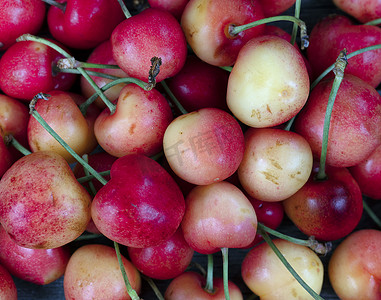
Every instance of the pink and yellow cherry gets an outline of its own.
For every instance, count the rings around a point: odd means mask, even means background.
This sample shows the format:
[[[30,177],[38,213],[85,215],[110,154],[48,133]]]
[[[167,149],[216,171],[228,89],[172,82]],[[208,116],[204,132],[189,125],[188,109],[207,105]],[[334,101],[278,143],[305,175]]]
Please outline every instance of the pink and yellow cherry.
[[[8,271],[13,275],[23,280],[40,285],[46,285],[60,278],[64,273],[71,254],[68,247],[64,246],[51,249],[31,249],[20,246],[13,241],[1,225],[0,227],[0,264],[7,268]]]
[[[110,40],[106,40],[93,49],[86,61],[88,63],[90,63],[116,65],[116,63],[112,55],[112,49]],[[126,84],[120,83],[106,90],[104,93],[108,99],[112,102],[118,99],[121,90]],[[82,94],[86,99],[93,95],[95,91],[87,79],[81,75],[80,84]],[[100,69],[86,68],[86,70],[99,72],[119,77],[129,77],[123,70],[119,69]],[[89,75],[100,88],[113,80],[107,78]],[[107,106],[99,96],[94,103],[99,107],[104,109]]]
[[[330,123],[326,161],[328,165],[339,167],[348,167],[356,165],[366,159],[381,143],[381,97],[375,88],[359,78],[353,75],[345,74],[337,94],[333,108]],[[319,159],[321,154],[325,113],[334,78],[329,78],[318,83],[311,92],[306,105],[298,116],[296,117],[294,127],[295,131],[304,137],[310,145],[315,159]]]
[[[82,49],[90,49],[95,47],[105,40],[109,39],[112,32],[117,25],[125,19],[123,12],[117,0],[57,0],[64,6],[64,10],[55,6],[50,6],[47,16],[47,23],[49,31],[54,38],[69,48]]]
[[[348,168],[353,177],[359,185],[362,194],[375,200],[381,200],[381,189],[379,188],[381,184],[381,146],[378,146],[374,152],[366,159],[358,164],[352,167]]]
[[[132,77],[147,81],[151,65],[151,58],[156,57],[161,58],[162,63],[159,74],[156,78],[157,82],[173,76],[179,72],[185,63],[187,51],[186,39],[179,23],[173,15],[167,11],[161,9],[149,8],[121,22],[112,32],[111,39],[113,56],[120,68]]]
[[[310,91],[310,84],[308,72],[301,53],[293,46],[289,42],[279,37],[266,35],[257,37],[252,39],[244,45],[238,55],[238,57],[229,77],[227,92],[227,103],[229,108],[238,120],[249,126],[258,128],[275,126],[283,123],[289,120],[297,114],[302,108],[306,102]]]
[[[222,248],[240,248],[248,246],[253,241],[256,234],[257,224],[257,218],[253,207],[250,202],[240,189],[228,182],[223,181],[212,184],[195,187],[186,198],[186,210],[181,225],[185,239],[192,248],[199,253],[210,254],[218,251]]]
[[[46,93],[52,90],[69,90],[73,85],[76,78],[75,74],[62,73],[55,74],[53,67],[59,59],[63,58],[63,56],[50,47],[41,43],[32,41],[22,41],[15,44],[6,50],[0,61],[0,87],[4,93],[11,97],[28,102],[37,94],[41,92]]]
[[[215,108],[204,108],[180,116],[173,120],[166,130],[164,135],[163,142],[164,153],[169,164],[173,171],[181,178],[191,183],[198,185],[205,185],[224,180],[233,174],[238,168],[243,156],[244,150],[244,136],[239,123],[228,112]]]
[[[345,238],[337,247],[334,251],[329,261],[328,268],[329,281],[338,297],[343,300],[370,299],[381,299],[381,292],[380,288],[381,282],[381,256],[379,252],[381,245],[381,231],[373,229],[363,229],[352,233]]]
[[[350,1],[342,0],[333,0],[333,2],[338,8],[356,19],[362,23],[366,23],[372,21],[381,17],[381,3],[376,0],[354,0]]]
[[[179,226],[185,212],[185,202],[181,191],[173,179],[160,164],[150,158],[140,154],[130,154],[117,159],[112,166],[110,174],[111,178],[106,185],[99,190],[93,200],[91,208],[91,212],[94,223],[101,233],[112,240],[129,247],[141,248],[154,246],[159,244],[173,235]]]
[[[118,262],[117,256],[114,249],[106,245],[96,244],[88,244],[77,249],[72,255],[69,261],[66,269],[63,283],[65,298],[82,300],[89,299],[97,299],[105,297],[108,299],[130,299],[122,275]],[[126,271],[127,276],[132,288],[139,294],[141,289],[141,278],[139,272],[133,264],[122,255],[122,262]]]
[[[0,222],[12,239],[20,246],[35,249],[50,249],[64,245],[74,240],[84,232],[90,219],[90,206],[91,198],[87,191],[78,183],[69,165],[63,157],[53,151],[39,151],[23,157],[14,163],[11,167],[3,176],[0,182],[0,196],[2,200],[0,206]]]
[[[16,42],[16,39],[23,34],[29,33],[32,34],[37,34],[41,28],[45,19],[46,7],[42,0],[37,0],[19,1],[15,0],[0,1],[0,51],[4,51]]]
[[[245,133],[245,153],[241,163],[238,169],[238,174],[240,182],[247,193],[258,200],[273,202],[277,201],[281,201],[289,197],[299,190],[307,181],[312,171],[313,159],[311,148],[305,139],[301,136],[293,132],[280,129],[264,128],[249,128]]]
[[[0,265],[0,298],[10,300],[16,300],[18,299],[17,294],[17,288],[13,279],[11,275],[7,269],[4,266]]]
[[[264,25],[257,26],[239,33],[233,36],[229,31],[231,26],[237,26],[247,24],[264,18],[260,3],[256,0],[240,0],[236,1],[222,0],[190,0],[184,10],[181,20],[181,25],[183,29],[188,43],[196,55],[202,60],[209,64],[217,66],[229,66],[234,64],[241,48],[252,38],[262,34]]]
[[[308,236],[314,236],[317,240],[328,241],[336,240],[344,237],[352,232],[358,224],[361,218],[363,210],[362,194],[357,183],[346,168],[339,168],[333,167],[326,165],[326,173],[329,179],[323,180],[315,180],[318,171],[318,167],[314,168],[308,181],[302,188],[289,198],[283,201],[284,208],[286,214],[299,229]]]
[[[241,274],[245,283],[252,292],[259,296],[261,300],[284,299],[314,299],[308,293],[285,267],[267,243],[262,243],[249,251],[246,255],[241,266]],[[305,246],[298,245],[288,241],[279,239],[272,240],[273,242],[289,263],[302,279],[319,295],[322,288],[324,272],[324,268],[322,263],[318,256],[312,250]]]
[[[166,81],[168,87],[187,112],[191,112],[202,108],[213,107],[228,110],[226,102],[226,90],[229,74],[228,72],[218,67],[207,64],[194,55],[189,55],[182,70],[177,74]]]
[[[158,90],[154,89],[147,91],[134,84],[128,84],[121,91],[116,106],[116,110],[114,114],[110,114],[110,110],[106,109],[100,114],[96,120],[94,127],[95,135],[99,144],[105,151],[114,156],[119,157],[129,154],[136,153],[143,154],[147,156],[151,156],[161,151],[163,146],[163,139],[166,129],[173,119],[173,115],[167,100]]]
[[[296,0],[280,0],[282,1],[276,0],[259,0],[260,3],[265,17],[270,17],[279,15],[283,13],[295,4]]]
[[[156,246],[141,248],[136,248],[128,247],[128,253],[131,261],[140,272],[149,277],[154,279],[165,280],[174,278],[181,274],[186,270],[193,258],[194,251],[185,240],[180,226],[175,233],[169,238]]]
[[[377,26],[356,24],[353,20],[346,16],[342,15],[329,15],[318,22],[312,29],[309,40],[310,42],[307,51],[307,56],[313,72],[313,77],[316,78],[331,65],[334,64],[340,52],[345,49],[350,53],[365,47],[381,44],[381,29]],[[357,55],[349,59],[349,63],[345,70],[345,74],[352,74],[362,79],[372,86],[377,87],[381,82],[381,63],[379,59],[381,53],[381,49],[376,49]],[[363,1],[362,6],[367,5]]]
[[[205,278],[200,274],[192,271],[188,271],[183,273],[172,280],[168,286],[165,292],[164,296],[166,300],[181,300],[185,299],[200,300],[225,300],[224,287],[222,278],[214,277],[213,280],[213,290],[212,294],[204,289],[206,282]],[[231,300],[243,300],[243,295],[239,288],[236,284],[229,280],[228,285],[229,295]]]
[[[94,132],[94,121],[100,111],[96,110],[91,113],[89,110],[85,118],[78,107],[79,102],[84,102],[85,99],[80,95],[62,91],[49,91],[50,98],[46,101],[40,100],[35,105],[36,110],[49,125],[77,154],[81,156],[94,150],[98,144]],[[75,158],[66,150],[61,145],[56,139],[51,136],[49,132],[45,130],[35,118],[31,117],[28,124],[28,141],[32,152],[43,151],[53,151],[59,154],[63,157],[70,163],[75,162]]]

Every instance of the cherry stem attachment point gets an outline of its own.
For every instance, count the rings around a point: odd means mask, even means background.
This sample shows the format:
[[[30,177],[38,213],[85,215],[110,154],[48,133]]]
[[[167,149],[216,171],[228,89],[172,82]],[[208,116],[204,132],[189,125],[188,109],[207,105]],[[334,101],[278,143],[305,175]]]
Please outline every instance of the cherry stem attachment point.
[[[266,18],[247,24],[239,26],[231,25],[230,24],[229,33],[232,37],[243,31],[254,27],[260,25],[277,21],[289,21],[293,22],[299,26],[300,27],[301,43],[301,48],[302,50],[308,47],[309,43],[309,38],[307,34],[307,28],[305,22],[302,20],[293,16],[281,15],[282,16],[277,16]]]
[[[340,52],[340,53],[336,61],[335,68],[332,70],[335,74],[335,78],[332,85],[331,91],[329,97],[326,111],[325,115],[323,131],[322,148],[321,152],[319,170],[316,176],[316,180],[324,180],[328,177],[325,172],[326,156],[327,156],[328,140],[329,133],[330,123],[333,107],[339,88],[344,77],[344,71],[348,63],[346,52],[346,48]]]
[[[308,240],[300,239],[289,236],[272,229],[258,222],[258,228],[260,228],[260,230],[264,231],[278,238],[283,239],[296,244],[309,247],[312,250],[316,253],[320,255],[325,255],[331,251],[332,249],[332,244],[331,242],[321,243],[316,240],[313,236],[309,237]]]
[[[276,246],[268,235],[266,231],[265,231],[260,228],[257,229],[265,241],[270,247],[281,261],[288,270],[293,276],[302,286],[314,299],[321,300],[325,300],[313,290],[297,273],[294,269],[289,263],[280,251]]]
[[[213,258],[213,254],[209,254],[207,255],[208,261],[207,265],[206,284],[204,290],[210,294],[211,294],[214,292],[213,283],[213,271],[214,267],[213,262],[214,264]]]
[[[114,241],[114,247],[116,252],[119,265],[125,284],[128,293],[131,299],[132,300],[139,300],[141,299],[136,292],[132,287],[128,279],[124,265],[122,259],[118,243]]]
[[[230,300],[230,297],[228,283],[228,248],[224,247],[225,248],[221,248],[222,255],[223,261],[223,282],[225,298],[226,300]]]
[[[31,154],[32,152],[27,149],[23,146],[16,140],[12,134],[7,134],[9,135],[5,135],[3,139],[6,146],[11,145],[15,148],[21,153],[25,156]]]
[[[106,64],[102,64],[86,62],[77,61],[74,57],[69,57],[71,58],[62,58],[57,61],[57,67],[60,69],[72,69],[80,67],[84,68],[103,69],[119,69],[121,68],[117,65]]]

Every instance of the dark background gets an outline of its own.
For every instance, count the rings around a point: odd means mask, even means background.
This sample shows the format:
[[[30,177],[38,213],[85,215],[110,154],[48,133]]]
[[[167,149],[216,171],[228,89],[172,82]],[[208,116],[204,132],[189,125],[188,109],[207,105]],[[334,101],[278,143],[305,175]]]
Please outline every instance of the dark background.
[[[14,278],[18,289],[18,298],[22,300],[45,299],[53,299],[57,300],[64,299],[63,284],[63,278],[44,286],[40,286]],[[305,21],[308,29],[308,34],[315,23],[322,17],[332,13],[339,13],[344,14],[337,9],[330,0],[302,0],[301,19]],[[249,250],[229,249],[229,279],[238,285],[243,293],[245,299],[252,295],[250,291],[245,285],[241,278],[240,271],[240,266],[243,258]],[[278,230],[282,232],[297,237],[306,238],[286,217]],[[324,299],[339,299],[334,293],[329,283],[327,273],[325,273],[324,285],[321,295]],[[213,274],[222,278],[222,262],[221,253],[216,253],[214,261],[215,268]],[[147,300],[156,298],[148,284],[143,280],[141,297]],[[357,229],[356,230],[364,228],[376,228],[376,226],[364,211],[363,217]],[[369,204],[380,217],[381,215],[381,202],[372,201],[367,199]],[[194,260],[206,268],[207,256],[195,253]],[[291,33],[292,23],[286,22],[277,22],[275,25],[279,26]],[[169,281],[155,281],[162,293],[164,293]],[[103,237],[102,239],[90,241],[106,244],[112,246],[112,243]],[[320,258],[326,267],[331,254]],[[71,246],[73,250],[80,246],[85,242],[73,242]],[[293,7],[283,14],[293,15]],[[334,241],[334,248],[341,241]],[[121,248],[122,252],[125,253],[125,249]],[[104,299],[108,299],[106,294]]]

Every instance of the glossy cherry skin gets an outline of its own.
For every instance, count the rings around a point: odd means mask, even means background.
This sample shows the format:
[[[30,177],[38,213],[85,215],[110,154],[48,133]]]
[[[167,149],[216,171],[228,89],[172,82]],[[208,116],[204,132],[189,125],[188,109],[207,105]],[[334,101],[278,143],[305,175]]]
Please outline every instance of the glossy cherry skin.
[[[328,179],[320,181],[316,180],[315,177],[318,171],[318,167],[314,168],[309,180],[299,191],[289,198],[283,201],[284,208],[286,214],[299,229],[308,236],[314,236],[317,240],[328,241],[336,240],[344,237],[353,231],[358,224],[361,218],[363,210],[362,194],[357,183],[346,168],[338,168],[326,166],[326,172]]]
[[[310,43],[307,49],[307,56],[313,72],[313,77],[316,78],[327,68],[335,62],[339,54],[344,48],[350,53],[363,48],[374,45],[381,44],[381,29],[377,26],[355,24],[349,17],[342,15],[331,15],[324,18],[313,27],[309,39]],[[345,70],[345,74],[352,74],[357,76],[376,88],[381,82],[381,63],[379,59],[381,53],[381,49],[376,49],[356,56],[349,59],[349,63]]]
[[[222,300],[226,299],[224,292],[223,282],[222,278],[214,277],[213,280],[213,285],[214,291],[212,294],[204,289],[206,282],[205,278],[201,274],[191,271],[189,271],[184,273],[173,279],[167,288],[165,292],[165,299],[170,300],[180,300],[184,299],[201,300]],[[243,298],[242,293],[236,284],[229,280],[228,285],[230,299],[235,300],[242,300]]]
[[[4,266],[0,265],[0,295],[3,299],[12,300],[16,300],[18,299],[17,294],[17,288],[13,279],[10,273],[9,272]]]
[[[361,189],[362,194],[375,200],[381,200],[381,191],[380,187],[381,183],[381,146],[379,146],[367,159],[354,166],[349,168],[349,170]]]
[[[114,30],[111,37],[113,56],[120,68],[132,77],[140,79],[147,82],[152,58],[157,57],[161,58],[162,63],[160,67],[160,71],[156,79],[157,82],[173,76],[179,72],[184,65],[187,54],[187,50],[186,39],[179,23],[174,16],[167,11],[153,8],[148,8],[140,13],[121,22]]]
[[[135,265],[140,272],[149,277],[155,279],[164,280],[173,278],[179,275],[185,271],[189,265],[193,257],[194,251],[185,240],[180,226],[175,233],[168,239],[156,246],[141,248],[136,248],[128,247],[128,253],[132,263]]]
[[[260,2],[265,17],[269,17],[276,16],[281,14],[294,5],[296,1],[294,0],[280,0],[282,1],[276,0],[262,0],[258,1]]]
[[[337,94],[335,100],[330,121],[327,156],[326,159],[327,164],[338,167],[348,167],[356,165],[367,158],[381,143],[381,97],[377,91],[370,85],[356,76],[349,74],[345,74]],[[313,88],[306,104],[296,118],[294,125],[294,130],[305,138],[310,145],[315,159],[319,159],[321,154],[323,136],[325,113],[334,78],[331,77],[321,81]]]
[[[107,237],[126,246],[138,248],[148,247],[157,245],[172,236],[179,226],[185,212],[185,201],[180,189],[170,175],[155,161],[143,155],[137,154],[130,154],[117,159],[112,166],[110,174],[111,178],[105,186],[99,190],[92,202],[91,211],[93,220],[98,229]]]
[[[13,45],[5,52],[0,61],[0,87],[4,93],[11,97],[19,99],[29,103],[36,94],[41,92],[46,93],[52,90],[67,90],[71,88],[76,78],[76,74],[59,73],[56,75],[53,74],[53,66],[63,56],[48,46],[38,42],[28,41],[22,41]]]
[[[224,110],[228,110],[226,102],[226,89],[229,73],[219,67],[213,66],[204,62],[194,55],[189,55],[184,66],[179,73],[167,80],[167,84],[171,91],[187,112],[195,111],[202,108],[211,107],[219,108]]]
[[[45,19],[46,6],[44,2],[39,0],[5,0],[0,2],[0,51],[3,51],[9,48],[12,44],[16,43],[16,39],[23,34],[29,33],[30,34],[37,34],[41,28]]]
[[[0,227],[0,263],[8,269],[11,274],[21,279],[35,284],[42,285],[48,284],[63,276],[70,257],[70,253],[69,248],[65,246],[52,249],[31,249],[20,246],[13,241],[6,232],[3,227]]]
[[[66,4],[64,13],[60,8],[54,6],[50,6],[47,16],[47,22],[49,30],[54,38],[70,48],[81,49],[89,49],[93,48],[109,38],[113,30],[125,17],[117,0],[59,0],[58,2]]]
[[[359,22],[364,23],[377,19],[381,17],[381,3],[376,0],[353,0],[349,1],[343,0],[333,0],[333,3],[341,10],[353,17],[357,19]]]
[[[181,24],[185,34],[188,43],[196,55],[202,60],[212,65],[219,66],[228,66],[233,65],[241,48],[252,38],[262,34],[264,25],[257,26],[253,28],[243,31],[233,36],[229,32],[230,26],[237,26],[247,24],[264,18],[261,6],[257,0],[238,0],[234,1],[226,0],[190,0],[184,10],[181,20]]]

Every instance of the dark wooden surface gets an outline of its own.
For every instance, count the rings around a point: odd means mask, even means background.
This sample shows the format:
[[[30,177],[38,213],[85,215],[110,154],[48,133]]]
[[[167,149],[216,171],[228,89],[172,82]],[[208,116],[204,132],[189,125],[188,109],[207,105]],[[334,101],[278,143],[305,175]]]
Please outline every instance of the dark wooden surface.
[[[63,278],[44,286],[40,286],[14,278],[18,289],[18,298],[22,300],[26,300],[41,299],[39,300],[50,299],[59,300],[64,299],[63,284]],[[331,0],[302,0],[301,19],[305,21],[309,32],[315,23],[322,17],[332,13],[341,13],[334,6]],[[240,271],[240,266],[243,258],[249,250],[229,249],[229,278],[237,284],[241,289],[246,300],[252,294],[245,285],[241,278]],[[305,237],[286,217],[279,229],[279,231],[283,232],[295,237]],[[324,285],[321,295],[324,299],[339,299],[334,293],[329,283],[327,273],[325,273]],[[370,219],[364,211],[363,217],[357,229],[368,228],[376,228],[374,223]],[[143,280],[142,298],[147,300],[156,298],[148,284]],[[222,276],[222,259],[220,253],[215,254],[215,276]],[[194,260],[206,268],[206,256],[195,253]],[[380,217],[381,215],[381,202],[370,201],[370,204]],[[169,282],[170,281],[155,281],[163,294]],[[292,25],[288,23],[276,23],[281,27],[291,32]],[[320,258],[326,267],[331,254]],[[112,245],[109,241],[102,239],[95,242],[105,243]],[[73,244],[73,250],[81,245],[79,244]],[[293,14],[293,10],[289,9],[286,14]],[[340,241],[334,241],[335,248]],[[103,299],[109,299],[106,294]]]

